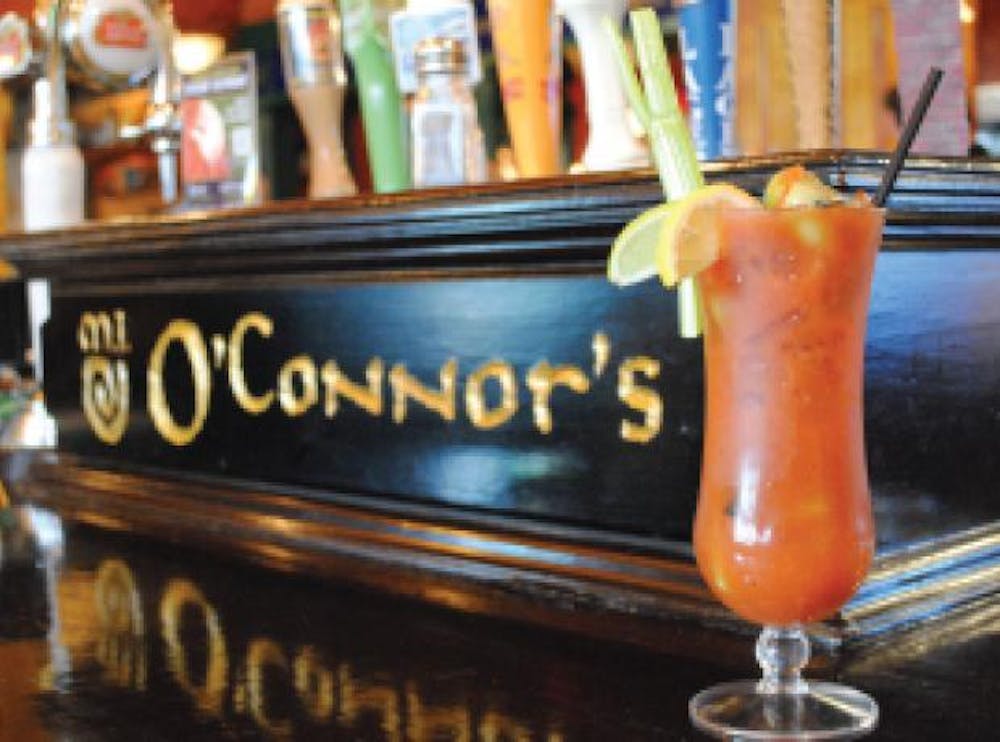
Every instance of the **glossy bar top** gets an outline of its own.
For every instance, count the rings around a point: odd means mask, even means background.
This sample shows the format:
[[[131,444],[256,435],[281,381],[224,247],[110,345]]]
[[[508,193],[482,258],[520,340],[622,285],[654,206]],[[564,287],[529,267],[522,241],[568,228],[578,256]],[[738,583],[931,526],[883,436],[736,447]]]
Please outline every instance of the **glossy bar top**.
[[[473,615],[229,561],[189,546],[155,545],[78,526],[66,527],[46,510],[0,510],[0,740],[202,740],[276,738],[354,740],[701,740],[687,722],[686,699],[707,684],[753,674],[752,637],[666,621],[656,646],[616,642]],[[855,645],[836,655],[814,656],[812,677],[837,678],[869,691],[881,703],[883,718],[874,740],[989,740],[999,725],[1000,607],[985,605],[878,643]]]
[[[710,683],[753,675],[752,635],[709,597],[691,561],[687,541],[701,447],[700,348],[671,341],[650,318],[673,316],[672,296],[650,283],[620,293],[603,278],[608,243],[625,221],[661,198],[656,181],[648,173],[318,204],[283,204],[219,217],[98,226],[0,240],[0,258],[23,277],[50,280],[54,309],[46,330],[45,403],[59,424],[59,450],[0,461],[0,476],[14,504],[52,509],[76,524],[67,532],[37,510],[5,511],[0,598],[0,739],[225,739],[596,740],[697,739],[687,720],[686,699]],[[998,518],[1000,348],[1000,163],[910,162],[893,198],[874,290],[867,357],[867,442],[881,553],[869,580],[840,616],[815,630],[831,653],[815,657],[813,675],[843,679],[877,696],[885,716],[877,740],[995,739],[1000,525]],[[662,432],[645,442],[623,434],[619,421],[643,422],[619,373],[643,357],[658,359],[664,371],[653,388],[666,401]],[[369,367],[391,372],[367,405],[320,406],[312,377],[336,390],[337,367],[359,380]],[[815,163],[828,181],[845,190],[871,187],[884,164],[877,156],[834,156]],[[563,394],[536,406],[527,379],[548,378],[554,363],[593,379],[591,396]],[[707,174],[758,190],[778,160],[722,163]],[[509,379],[516,390],[494,429],[482,417],[486,378]],[[447,377],[447,395],[391,416],[390,404]]]

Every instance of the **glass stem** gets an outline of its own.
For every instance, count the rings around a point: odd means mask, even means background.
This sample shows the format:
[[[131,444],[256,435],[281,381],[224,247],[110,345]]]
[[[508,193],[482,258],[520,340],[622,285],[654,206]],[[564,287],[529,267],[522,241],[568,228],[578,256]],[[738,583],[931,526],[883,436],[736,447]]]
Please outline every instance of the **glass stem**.
[[[756,641],[756,658],[762,670],[762,678],[758,683],[758,692],[765,694],[801,694],[807,692],[807,685],[801,676],[801,672],[808,662],[810,655],[809,640],[800,624],[782,627],[765,626]]]

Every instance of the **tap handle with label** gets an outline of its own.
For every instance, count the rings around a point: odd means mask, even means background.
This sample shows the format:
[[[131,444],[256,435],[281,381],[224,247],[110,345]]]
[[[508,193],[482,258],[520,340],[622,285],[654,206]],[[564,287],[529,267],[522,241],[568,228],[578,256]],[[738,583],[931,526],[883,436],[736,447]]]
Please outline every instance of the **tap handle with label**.
[[[353,195],[357,190],[345,156],[342,133],[343,100],[346,83],[341,36],[340,20],[329,0],[281,0],[278,5],[279,32],[283,65],[287,90],[297,112],[308,144],[310,168],[309,198],[320,198]]]

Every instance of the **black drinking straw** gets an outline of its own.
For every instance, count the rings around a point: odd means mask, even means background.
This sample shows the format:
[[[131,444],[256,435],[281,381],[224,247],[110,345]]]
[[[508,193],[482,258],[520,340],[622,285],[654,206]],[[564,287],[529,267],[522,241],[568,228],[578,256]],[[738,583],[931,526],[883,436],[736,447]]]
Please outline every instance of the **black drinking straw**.
[[[873,199],[874,206],[883,207],[900,171],[933,97],[944,73],[940,68],[932,67],[926,77],[917,100],[910,112],[896,147],[891,157],[878,189]]]

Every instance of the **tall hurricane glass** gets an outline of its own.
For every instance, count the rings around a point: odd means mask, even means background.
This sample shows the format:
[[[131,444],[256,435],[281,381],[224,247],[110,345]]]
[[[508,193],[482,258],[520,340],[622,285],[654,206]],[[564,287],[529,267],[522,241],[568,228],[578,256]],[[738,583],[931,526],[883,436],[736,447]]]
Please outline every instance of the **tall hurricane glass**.
[[[694,528],[694,547],[699,568],[714,594],[739,616],[764,626],[755,650],[764,675],[759,679],[724,684],[701,692],[690,701],[691,720],[703,731],[734,738],[823,739],[856,736],[876,726],[878,707],[866,694],[837,684],[805,681],[800,674],[810,655],[804,625],[830,617],[853,595],[869,569],[874,549],[874,530],[864,451],[862,390],[864,337],[874,261],[882,236],[884,211],[862,204],[782,209],[719,209],[714,215],[720,241],[720,259],[699,275],[705,318],[706,409],[702,478]]]

